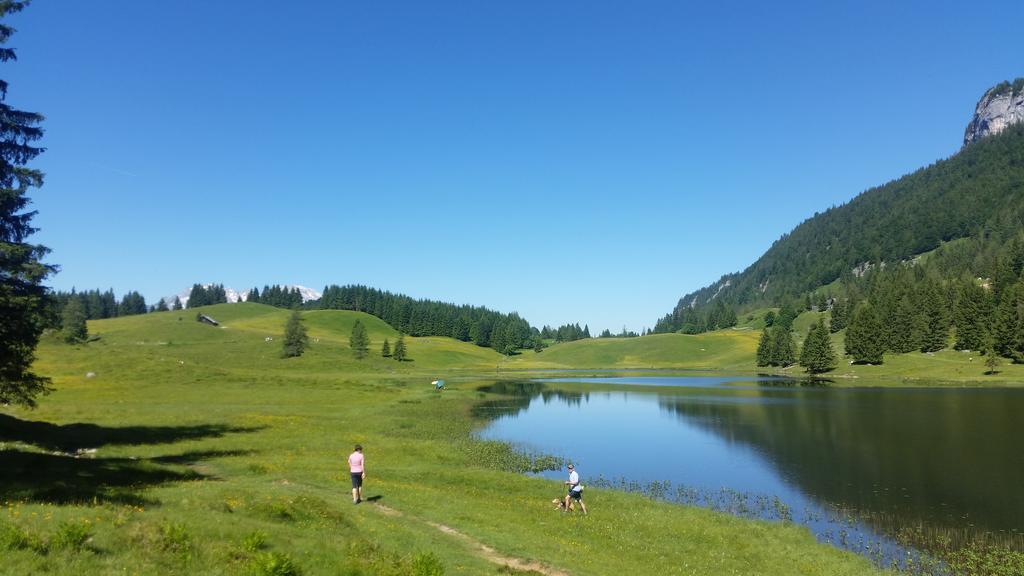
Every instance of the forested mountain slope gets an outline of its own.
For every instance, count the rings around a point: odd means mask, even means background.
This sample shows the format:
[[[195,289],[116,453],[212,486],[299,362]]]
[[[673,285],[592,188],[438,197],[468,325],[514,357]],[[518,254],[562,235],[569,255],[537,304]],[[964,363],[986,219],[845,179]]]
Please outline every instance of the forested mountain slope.
[[[1024,228],[1024,124],[1016,124],[970,145],[957,154],[884,185],[867,190],[845,204],[814,215],[775,242],[766,253],[743,272],[723,276],[717,283],[682,297],[673,311],[657,322],[656,332],[701,331],[722,326],[707,325],[708,314],[724,307],[742,310],[801,299],[823,286],[877,264],[909,260],[955,239],[972,239],[966,259],[961,253],[956,269],[937,270],[949,280],[952,273],[985,276],[995,271],[997,257],[981,262],[973,256],[986,251],[983,245],[994,234],[1007,241]]]

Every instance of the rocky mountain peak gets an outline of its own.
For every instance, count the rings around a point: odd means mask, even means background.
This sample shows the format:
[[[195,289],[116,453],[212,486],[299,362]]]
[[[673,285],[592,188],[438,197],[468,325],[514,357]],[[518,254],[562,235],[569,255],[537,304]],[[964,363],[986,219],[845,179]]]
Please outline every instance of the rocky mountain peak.
[[[986,91],[978,103],[973,117],[966,129],[964,139],[964,147],[986,136],[999,133],[1011,125],[1019,122],[1024,121],[1024,78],[1019,78],[1011,82],[1003,82]]]

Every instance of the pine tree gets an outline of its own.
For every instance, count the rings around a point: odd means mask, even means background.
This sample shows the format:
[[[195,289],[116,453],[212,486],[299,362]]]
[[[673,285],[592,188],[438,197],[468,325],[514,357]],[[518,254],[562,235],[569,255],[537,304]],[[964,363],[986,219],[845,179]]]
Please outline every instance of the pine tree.
[[[392,355],[393,359],[400,362],[405,361],[407,353],[403,335],[400,334],[397,339],[394,348]]]
[[[386,358],[391,356],[391,350],[389,342],[387,338],[385,338],[382,346],[381,353],[382,357]]]
[[[362,359],[366,354],[369,348],[369,339],[365,328],[360,320],[357,320],[353,326],[350,338],[350,345],[357,359]]]
[[[177,311],[179,311],[183,309],[183,307],[179,297],[175,295],[174,301],[172,306],[172,310]]]
[[[298,310],[293,310],[286,325],[282,354],[284,358],[301,356],[308,342],[308,337],[300,315]]]
[[[815,374],[829,371],[836,367],[836,356],[833,349],[829,330],[824,324],[823,320],[819,319],[818,323],[811,328],[805,341],[800,357],[800,364],[810,373]]]
[[[44,135],[39,125],[44,120],[42,115],[18,110],[5,103],[8,85],[0,80],[0,316],[2,324],[0,342],[0,405],[12,403],[34,408],[36,397],[47,392],[50,380],[32,372],[35,350],[44,325],[43,317],[46,307],[46,289],[42,283],[56,268],[43,263],[42,259],[49,251],[45,246],[27,243],[26,239],[37,230],[30,225],[35,211],[24,211],[30,203],[27,193],[30,188],[42,186],[43,173],[25,165],[44,150],[30,145]],[[0,18],[21,11],[28,2],[0,1]],[[9,26],[0,23],[0,44],[5,44],[15,30]],[[11,48],[0,48],[0,62],[16,60],[15,50]]]
[[[193,308],[200,307],[209,304],[206,288],[199,284],[194,284],[190,291],[189,298],[187,302],[187,308]]]
[[[847,327],[849,320],[851,305],[850,300],[845,299],[834,301],[830,313],[830,332],[835,333]]]
[[[956,335],[955,350],[981,350],[990,336],[989,332],[992,321],[991,301],[987,290],[969,280],[962,284],[958,296],[955,312]]]
[[[772,361],[773,353],[772,345],[773,343],[772,332],[771,328],[765,328],[762,332],[759,342],[756,355],[756,362],[757,366],[762,367],[770,366]]]
[[[885,342],[881,324],[877,317],[874,308],[867,302],[863,302],[855,309],[846,333],[845,346],[846,354],[850,355],[855,363],[882,364],[885,350]]]
[[[249,293],[247,297],[246,301],[252,303],[260,303],[260,293],[257,287],[253,287],[253,289]]]
[[[88,337],[85,310],[78,298],[70,298],[62,313],[62,332],[64,340],[69,343],[76,343],[85,341]]]
[[[784,330],[788,331],[792,329],[792,325],[799,313],[793,305],[787,302],[782,305],[773,325],[781,326]]]
[[[775,366],[786,367],[796,363],[796,347],[790,331],[780,326],[776,326],[771,329],[772,333],[772,350],[771,365]]]
[[[923,321],[922,325],[921,346],[921,352],[935,352],[943,349],[947,346],[949,335],[950,321],[947,307],[939,285],[933,281],[928,281],[923,289],[920,304]]]
[[[169,309],[166,302],[163,298],[161,298],[155,308],[154,311],[161,312],[168,311]]]
[[[898,353],[906,353],[918,349],[921,343],[921,318],[920,307],[914,304],[908,295],[904,294],[894,305],[888,324],[890,328],[888,334],[888,349]]]
[[[1001,300],[997,308],[993,327],[992,342],[994,352],[1018,362],[1024,361],[1024,286],[1019,282],[1003,289]]]

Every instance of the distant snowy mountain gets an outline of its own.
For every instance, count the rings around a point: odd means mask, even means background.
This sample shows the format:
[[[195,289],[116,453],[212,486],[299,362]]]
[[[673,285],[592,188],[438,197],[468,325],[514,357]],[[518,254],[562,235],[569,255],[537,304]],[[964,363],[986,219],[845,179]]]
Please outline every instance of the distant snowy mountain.
[[[299,285],[286,285],[285,288],[292,289],[298,289],[304,302],[318,299],[323,295],[314,289]],[[247,300],[251,289],[247,289],[241,292],[229,287],[225,287],[225,293],[229,303],[234,303]],[[168,307],[172,307],[176,296],[179,299],[183,307],[187,307],[187,303],[189,299],[191,291],[191,287],[183,290],[175,295],[167,296],[162,299]],[[203,288],[208,288],[214,284],[203,284]]]

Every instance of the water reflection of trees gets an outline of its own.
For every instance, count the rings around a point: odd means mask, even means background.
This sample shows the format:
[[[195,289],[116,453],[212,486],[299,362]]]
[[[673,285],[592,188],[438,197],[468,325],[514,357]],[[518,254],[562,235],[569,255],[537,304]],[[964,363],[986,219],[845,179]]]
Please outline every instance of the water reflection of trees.
[[[1010,533],[1019,545],[1024,515],[1024,455],[1015,445],[1020,413],[1024,413],[1024,395],[995,391],[873,390],[761,389],[724,392],[712,399],[662,398],[660,407],[731,442],[745,443],[762,453],[808,495],[848,510],[863,512],[863,517],[891,535],[913,523],[952,533],[971,526],[987,531]]]
[[[529,407],[532,400],[539,397],[546,403],[553,401],[559,401],[571,406],[579,405],[590,397],[588,392],[567,391],[549,388],[545,383],[531,380],[502,380],[477,388],[480,392],[500,397],[479,402],[473,409],[474,418],[495,419],[505,416],[514,416]]]

